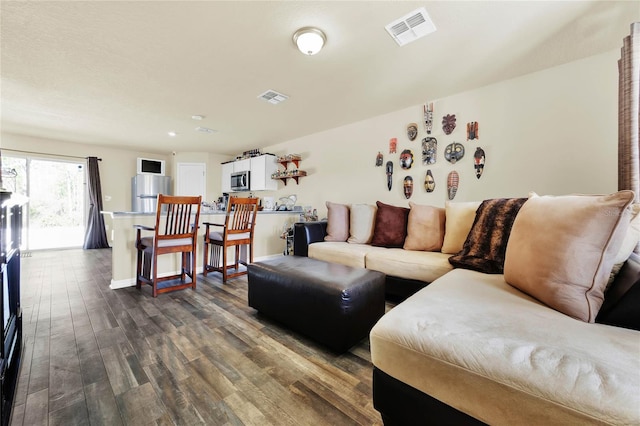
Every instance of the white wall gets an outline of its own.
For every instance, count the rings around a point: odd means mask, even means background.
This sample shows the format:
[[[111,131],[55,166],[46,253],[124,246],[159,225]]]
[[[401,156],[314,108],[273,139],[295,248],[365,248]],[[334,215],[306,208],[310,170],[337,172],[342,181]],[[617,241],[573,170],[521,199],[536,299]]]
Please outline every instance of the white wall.
[[[263,151],[276,154],[299,153],[304,158],[300,167],[310,175],[301,179],[298,186],[291,180],[286,188],[280,183],[278,191],[269,195],[280,196],[297,193],[300,205],[312,205],[322,215],[326,214],[325,200],[347,203],[374,203],[378,200],[396,205],[409,205],[402,191],[402,179],[410,174],[416,182],[411,202],[443,206],[446,199],[446,177],[450,170],[457,170],[460,176],[460,186],[454,201],[482,200],[488,198],[525,196],[532,190],[542,194],[591,193],[607,193],[617,190],[617,60],[620,54],[617,50],[474,90],[435,100],[434,129],[433,134],[438,140],[438,161],[430,167],[422,165],[420,140],[427,135],[422,122],[422,104],[341,127],[267,147]],[[453,141],[464,143],[466,156],[454,166],[446,162],[443,155],[445,146]],[[385,167],[374,167],[377,151],[383,151],[385,161],[394,160],[393,189],[387,191]],[[481,179],[476,179],[473,164],[473,155],[477,145],[486,151],[486,165]],[[399,153],[407,148],[413,151],[416,161],[410,170],[402,170],[399,165]],[[457,126],[451,135],[444,135],[440,123],[444,114],[456,114]],[[479,121],[479,140],[466,142],[466,124],[470,121]],[[437,189],[432,193],[426,193],[423,184],[427,168],[432,169]],[[419,134],[415,141],[409,141],[406,135],[406,124],[419,122]],[[393,136],[398,139],[397,154],[389,154],[388,142]]]

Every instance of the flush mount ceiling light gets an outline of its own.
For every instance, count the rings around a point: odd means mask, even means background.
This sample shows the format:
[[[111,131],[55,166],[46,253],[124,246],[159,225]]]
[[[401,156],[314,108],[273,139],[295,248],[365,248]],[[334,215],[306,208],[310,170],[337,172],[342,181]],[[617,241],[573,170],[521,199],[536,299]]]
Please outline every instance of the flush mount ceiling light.
[[[294,43],[303,54],[310,55],[315,55],[321,50],[326,41],[326,35],[320,30],[313,27],[304,27],[294,33],[293,38]]]

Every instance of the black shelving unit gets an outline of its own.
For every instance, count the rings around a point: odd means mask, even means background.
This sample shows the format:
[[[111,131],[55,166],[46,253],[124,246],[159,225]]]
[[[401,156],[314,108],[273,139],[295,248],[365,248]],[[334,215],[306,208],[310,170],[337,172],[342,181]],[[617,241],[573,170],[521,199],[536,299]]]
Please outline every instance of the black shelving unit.
[[[2,426],[8,425],[11,417],[12,407],[18,380],[22,351],[22,313],[20,303],[20,249],[22,226],[22,210],[25,200],[23,198],[15,197],[9,192],[0,191],[0,265],[2,288],[0,304],[0,316],[3,320],[2,325],[2,343],[0,347],[0,415]]]

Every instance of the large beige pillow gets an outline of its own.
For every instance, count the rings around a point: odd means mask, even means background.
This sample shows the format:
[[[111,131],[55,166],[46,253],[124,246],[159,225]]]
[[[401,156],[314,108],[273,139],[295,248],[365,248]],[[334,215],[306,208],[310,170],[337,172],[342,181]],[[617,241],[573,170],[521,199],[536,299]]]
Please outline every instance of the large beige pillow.
[[[425,205],[420,205],[409,201],[410,210],[408,218],[407,233],[403,248],[407,250],[432,251],[440,251],[443,243],[445,231],[445,209],[437,207]]]
[[[445,204],[445,233],[441,252],[449,254],[456,254],[461,251],[475,219],[476,211],[482,201],[464,202],[451,202],[447,201]]]
[[[326,206],[328,210],[327,219],[328,220],[327,227],[327,234],[324,239],[325,241],[340,242],[345,242],[349,237],[349,228],[350,224],[349,211],[349,206],[344,204],[340,204],[327,201]]]
[[[347,241],[350,243],[367,244],[371,242],[373,236],[377,206],[365,204],[352,204],[350,207],[350,227],[349,229],[350,235]]]
[[[559,196],[532,196],[521,208],[514,222],[506,251],[504,274],[506,282],[557,310],[582,321],[593,323],[602,304],[604,290],[615,259],[629,225],[630,210],[629,206],[634,196],[633,191],[621,191],[613,194],[593,196],[579,195]]]

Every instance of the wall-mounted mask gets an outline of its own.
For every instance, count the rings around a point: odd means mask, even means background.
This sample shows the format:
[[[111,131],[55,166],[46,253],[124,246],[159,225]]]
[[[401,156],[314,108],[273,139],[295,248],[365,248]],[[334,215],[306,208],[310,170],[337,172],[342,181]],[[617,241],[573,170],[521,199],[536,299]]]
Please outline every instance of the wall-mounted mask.
[[[375,166],[379,167],[382,166],[383,162],[383,154],[380,152],[377,153],[376,159]]]
[[[410,176],[406,176],[404,179],[403,185],[404,193],[405,197],[408,199],[412,196],[413,190],[413,178]]]
[[[442,127],[445,134],[448,135],[452,133],[456,126],[456,118],[455,114],[447,114],[447,115],[443,117],[442,123]]]
[[[446,160],[453,164],[460,160],[464,157],[465,150],[463,144],[455,142],[446,146],[444,155]]]
[[[485,163],[485,153],[483,149],[479,147],[477,147],[475,152],[474,155],[474,166],[477,178],[480,179],[481,175],[482,175]]]
[[[422,160],[424,165],[436,164],[437,146],[437,142],[436,138],[432,137],[427,137],[422,139]]]
[[[404,150],[403,150],[400,156],[400,164],[402,168],[407,170],[411,168],[413,164],[413,154],[411,150],[407,149],[406,149]]]
[[[430,193],[434,191],[435,187],[435,181],[433,176],[431,170],[427,170],[425,178],[425,186],[426,192]]]
[[[447,181],[447,190],[448,198],[449,200],[453,200],[457,192],[459,184],[459,176],[457,172],[456,171],[452,171],[448,174]]]
[[[407,127],[407,136],[410,141],[412,141],[416,139],[418,132],[418,127],[416,123],[410,123]]]

